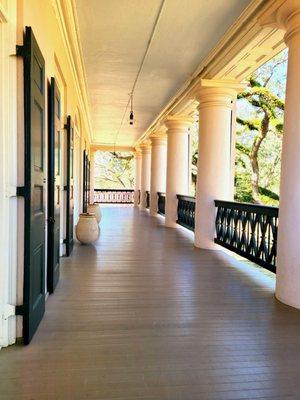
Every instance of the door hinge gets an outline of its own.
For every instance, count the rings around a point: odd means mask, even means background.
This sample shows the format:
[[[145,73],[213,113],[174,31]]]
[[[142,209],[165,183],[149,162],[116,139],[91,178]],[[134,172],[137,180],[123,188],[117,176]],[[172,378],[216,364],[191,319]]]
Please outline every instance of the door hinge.
[[[48,223],[50,224],[54,224],[55,222],[55,218],[51,217],[48,218]]]
[[[25,55],[25,49],[24,45],[17,45],[16,48],[16,55],[19,56],[24,57]]]
[[[23,196],[24,198],[25,194],[25,186],[18,186],[16,189],[16,195],[19,196]]]
[[[24,309],[23,305],[16,305],[15,308],[15,315],[23,315],[24,313]]]
[[[5,319],[5,320],[12,316],[15,316],[16,314],[16,306],[9,304],[5,304],[4,307],[3,315],[3,319]]]

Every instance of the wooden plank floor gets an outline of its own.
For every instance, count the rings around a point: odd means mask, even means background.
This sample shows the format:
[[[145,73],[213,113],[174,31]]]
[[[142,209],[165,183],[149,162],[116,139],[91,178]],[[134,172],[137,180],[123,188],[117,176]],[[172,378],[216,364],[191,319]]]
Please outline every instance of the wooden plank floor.
[[[28,347],[14,346],[0,351],[0,400],[7,400],[105,400],[133,400],[138,399],[193,400],[265,399],[300,400],[300,312],[276,302],[273,295],[274,279],[259,270],[221,253],[194,249],[190,234],[181,229],[165,229],[160,218],[153,218],[132,208],[104,208],[101,238],[95,246],[77,246],[69,259],[63,259],[61,279],[55,294],[48,299],[46,314],[32,343]]]

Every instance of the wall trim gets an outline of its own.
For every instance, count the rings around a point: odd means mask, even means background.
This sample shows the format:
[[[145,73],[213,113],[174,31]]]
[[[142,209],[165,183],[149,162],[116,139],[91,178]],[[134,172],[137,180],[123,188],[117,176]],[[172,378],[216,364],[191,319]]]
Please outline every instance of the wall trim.
[[[75,4],[75,0],[52,0],[53,7],[58,21],[66,51],[75,83],[76,90],[81,108],[84,112],[82,114],[83,121],[88,135],[89,142],[92,142],[92,129],[88,96],[85,69],[83,59],[78,25],[78,21]]]
[[[18,201],[16,195],[18,163],[17,150],[17,58],[10,55],[15,54],[17,41],[16,34],[16,19],[17,13],[16,4],[16,0],[10,0],[7,4],[7,10],[4,11],[3,5],[0,5],[0,54],[1,58],[0,69],[0,185],[2,190],[0,190],[0,218],[1,222],[0,231],[0,252],[1,256],[0,273],[0,348],[13,344],[16,340],[16,317],[14,312],[17,301],[17,236],[18,224],[17,213]]]
[[[115,152],[113,151],[122,152],[134,152],[135,150],[135,148],[131,146],[116,146],[112,145],[96,144],[92,144],[90,148],[91,150],[91,152],[100,151],[104,151]]]
[[[176,94],[168,103],[135,143],[133,147],[139,146],[150,134],[161,126],[168,115],[177,114],[187,110],[191,112],[195,107],[193,96],[193,91],[201,79],[231,79],[235,77],[239,83],[261,65],[266,62],[282,50],[285,46],[283,39],[283,33],[278,29],[272,29],[261,26],[259,22],[260,16],[274,5],[274,0],[253,0],[250,4],[228,30],[209,54],[199,65],[191,77],[184,83]],[[90,143],[96,146],[92,129],[89,100],[87,86],[85,68],[83,59],[75,0],[52,0],[73,74],[81,108],[84,112],[82,117],[87,130]],[[257,57],[249,57],[256,52]],[[99,143],[99,145],[108,146],[105,144]]]
[[[209,79],[226,79],[227,75],[232,80],[231,74],[233,70],[229,68],[230,61],[234,60],[236,64],[235,68],[240,67],[243,63],[247,62],[245,56],[248,55],[246,49],[250,47],[258,48],[260,46],[264,49],[266,53],[251,60],[251,68],[245,68],[238,76],[238,83],[244,80],[250,73],[269,60],[283,49],[285,45],[283,42],[283,32],[279,29],[272,29],[261,26],[259,22],[260,16],[264,14],[273,4],[275,0],[253,0],[240,16],[223,36],[222,38],[205,59],[200,64],[192,76],[182,86],[176,94],[168,103],[146,130],[133,145],[138,146],[149,137],[152,132],[156,130],[161,126],[168,115],[181,113],[183,109],[187,109],[187,102],[192,111],[194,107],[193,102],[194,90],[199,84],[200,80],[204,78]],[[262,46],[267,40],[268,48]]]
[[[4,7],[3,4],[0,3],[0,23],[4,23],[8,22],[8,16],[7,11]]]

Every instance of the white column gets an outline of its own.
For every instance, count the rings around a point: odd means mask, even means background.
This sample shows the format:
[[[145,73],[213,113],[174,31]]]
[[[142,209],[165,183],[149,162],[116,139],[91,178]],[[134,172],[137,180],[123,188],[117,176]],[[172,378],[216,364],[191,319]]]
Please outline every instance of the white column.
[[[157,192],[165,192],[166,188],[166,178],[167,156],[167,138],[165,134],[157,134],[150,137],[152,146],[151,151],[151,174],[150,197],[150,213],[153,217],[157,215],[158,207],[158,199]]]
[[[196,200],[195,227],[195,246],[200,248],[211,249],[217,248],[214,242],[215,232],[215,217],[216,213],[215,209],[214,200],[233,200],[232,161],[232,111],[235,99],[238,91],[244,87],[234,82],[229,82],[202,80],[201,85],[198,89],[197,96],[199,103],[199,137]]]
[[[141,183],[141,177],[142,159],[141,150],[138,148],[137,148],[134,154],[135,160],[135,182],[134,203],[134,207],[138,207],[140,199]]]
[[[189,193],[189,141],[188,137],[189,133],[189,129],[192,125],[193,121],[190,117],[184,116],[180,116],[176,117],[171,117],[164,122],[167,128],[167,168],[166,191],[166,200],[165,221],[166,227],[176,227],[177,215],[177,194],[188,195]]]
[[[92,204],[94,203],[94,199],[95,177],[95,157],[94,152],[95,151],[91,150],[90,161],[90,203]]]
[[[147,143],[144,143],[140,146],[142,154],[141,183],[141,192],[140,205],[141,209],[146,209],[146,191],[150,191],[150,184],[151,162],[151,147],[150,143],[146,142]]]
[[[300,204],[300,155],[300,118],[299,114],[300,106],[299,87],[300,89],[300,76],[299,72],[300,64],[300,2],[296,1],[286,1],[274,14],[270,16],[270,25],[274,26],[274,20],[278,27],[286,30],[285,41],[289,49],[287,81],[284,124],[281,172],[279,219],[277,251],[276,297],[284,303],[300,309]]]

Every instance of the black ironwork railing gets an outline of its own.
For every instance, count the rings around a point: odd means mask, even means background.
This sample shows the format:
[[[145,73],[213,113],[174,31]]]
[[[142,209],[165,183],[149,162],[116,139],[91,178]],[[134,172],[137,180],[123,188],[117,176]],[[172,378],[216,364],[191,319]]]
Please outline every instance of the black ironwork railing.
[[[149,209],[150,207],[150,191],[146,191],[146,208]]]
[[[162,192],[159,192],[157,193],[158,197],[158,214],[163,215],[165,215],[165,204],[166,194]]]
[[[181,225],[190,230],[194,231],[195,227],[195,198],[191,196],[177,195],[178,202],[177,211],[177,223]]]
[[[216,224],[216,235],[215,242],[220,245],[256,263],[273,272],[276,272],[276,255],[278,222],[278,208],[252,204],[223,201],[215,200],[215,206],[217,207]]]
[[[134,190],[132,189],[94,189],[94,202],[97,203],[118,204],[132,204],[134,201]]]

